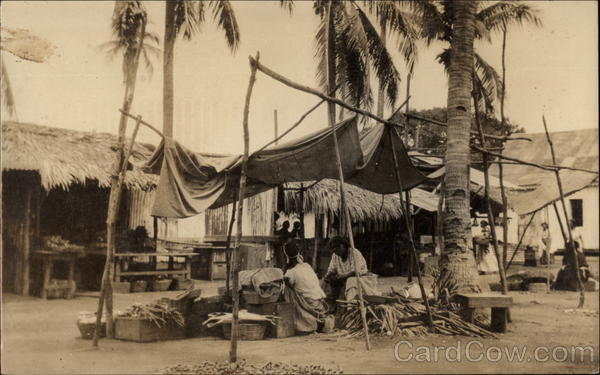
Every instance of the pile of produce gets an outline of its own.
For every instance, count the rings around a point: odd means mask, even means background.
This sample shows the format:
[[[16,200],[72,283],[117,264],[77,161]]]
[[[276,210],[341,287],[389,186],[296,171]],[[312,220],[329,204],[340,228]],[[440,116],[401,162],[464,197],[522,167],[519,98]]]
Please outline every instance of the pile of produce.
[[[365,300],[366,316],[369,333],[392,337],[397,335],[406,337],[426,335],[432,333],[428,326],[428,319],[424,305],[409,299],[399,296],[395,296],[393,302],[383,303],[370,303]],[[456,314],[431,306],[435,333],[450,335],[461,335],[486,338],[496,337],[494,334],[476,325],[464,321]],[[360,336],[364,335],[358,302],[352,301],[344,301],[342,305],[344,311],[341,317],[341,328],[346,330],[348,337]]]
[[[130,308],[123,312],[118,314],[119,317],[126,317],[144,320],[150,320],[156,324],[159,328],[169,321],[173,321],[180,326],[184,326],[184,318],[180,312],[166,304],[159,301],[153,304],[148,304],[144,305],[137,303],[131,306]]]
[[[163,370],[163,375],[215,375],[219,374],[236,375],[245,375],[249,374],[264,375],[290,374],[309,375],[334,374],[342,374],[342,371],[328,368],[316,365],[298,365],[279,362],[270,362],[260,365],[250,364],[243,360],[236,363],[220,362],[212,362],[206,361],[196,365],[179,365],[168,367]]]
[[[43,242],[43,246],[47,249],[53,251],[60,252],[64,251],[75,252],[80,252],[84,250],[83,246],[76,245],[58,235],[50,235],[48,236],[44,236],[42,240]]]

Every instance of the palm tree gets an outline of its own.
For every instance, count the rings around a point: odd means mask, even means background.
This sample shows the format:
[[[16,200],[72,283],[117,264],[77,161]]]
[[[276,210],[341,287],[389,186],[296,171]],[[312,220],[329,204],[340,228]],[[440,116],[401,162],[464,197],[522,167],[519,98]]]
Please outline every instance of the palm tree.
[[[453,34],[450,47],[453,51],[448,68],[449,77],[447,106],[448,118],[447,145],[445,163],[446,173],[444,182],[445,186],[445,199],[446,205],[443,220],[444,240],[445,238],[444,251],[440,260],[440,273],[438,281],[438,290],[447,290],[452,294],[456,292],[475,292],[480,291],[477,272],[472,252],[469,249],[470,231],[469,200],[469,146],[471,119],[471,92],[473,88],[474,50],[473,46],[476,33],[476,15],[477,3],[470,1],[457,1],[452,4],[453,18]]]
[[[212,11],[213,19],[217,22],[217,26],[224,32],[228,46],[234,53],[241,39],[239,29],[233,8],[228,0],[199,1],[179,0],[165,0],[166,5],[163,62],[163,132],[166,137],[173,137],[173,131],[174,93],[173,74],[174,48],[177,37],[181,35],[185,40],[189,40],[198,32],[205,19],[206,6]]]
[[[159,50],[151,43],[158,44],[158,38],[146,32],[147,18],[147,13],[142,1],[136,0],[129,1],[116,1],[113,13],[112,24],[113,40],[101,46],[108,50],[109,56],[113,57],[119,54],[123,55],[122,67],[125,89],[122,107],[124,112],[129,112],[133,100],[140,57],[143,56],[147,68],[151,68],[149,53],[157,54]],[[112,317],[112,276],[115,247],[116,223],[116,217],[119,209],[122,186],[122,180],[119,176],[124,157],[124,148],[127,118],[123,112],[120,118],[117,141],[118,145],[111,180],[111,187],[107,217],[107,256],[103,275],[101,293],[98,306],[97,326],[100,327],[99,320],[102,314],[103,305],[106,301],[107,321],[107,333],[108,337],[114,337],[114,329]],[[97,340],[99,336],[98,327],[92,344],[97,347]],[[150,43],[145,43],[146,39]]]
[[[516,1],[500,1],[492,4],[482,1],[475,1],[476,5],[475,24],[475,39],[490,42],[492,33],[501,31],[505,28],[514,25],[522,25],[529,23],[539,26],[542,24],[537,15],[537,11],[529,5]],[[429,47],[434,40],[451,43],[455,33],[454,26],[456,15],[456,1],[446,0],[438,1],[428,0],[410,1],[410,6],[422,19],[422,26],[421,33]],[[474,66],[475,72],[473,85],[477,93],[479,107],[488,112],[493,112],[494,108],[493,104],[501,95],[502,84],[501,77],[494,68],[475,52],[474,56]],[[436,58],[444,67],[449,73],[453,50],[451,46],[440,53]]]
[[[397,100],[400,75],[385,44],[385,35],[380,36],[367,14],[355,1],[325,0],[314,0],[313,8],[320,21],[315,37],[317,65],[316,76],[322,89],[327,92],[329,87],[339,88],[340,96],[346,101],[363,108],[370,108],[374,102],[369,77],[374,73],[378,80],[381,93],[379,101],[384,102],[383,95],[390,106]],[[416,50],[415,43],[418,35],[411,15],[401,10],[395,1],[362,1],[367,7],[367,11],[374,15],[382,25],[398,35],[398,48],[408,63],[414,60]],[[291,12],[295,2],[288,0],[282,0],[280,5]],[[327,58],[328,48],[330,53],[331,62],[328,66]],[[331,7],[331,17],[328,17],[329,4]],[[328,34],[328,25],[332,26]],[[334,91],[329,94],[335,95]]]

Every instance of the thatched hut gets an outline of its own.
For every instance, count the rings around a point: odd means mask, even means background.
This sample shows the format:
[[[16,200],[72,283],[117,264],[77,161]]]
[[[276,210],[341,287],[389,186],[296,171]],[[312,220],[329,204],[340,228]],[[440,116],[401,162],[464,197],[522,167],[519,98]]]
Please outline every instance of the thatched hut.
[[[368,261],[372,271],[383,273],[387,272],[383,269],[385,262],[398,266],[395,271],[403,271],[407,262],[402,258],[408,255],[406,232],[400,229],[404,227],[400,206],[400,200],[397,194],[381,195],[346,183],[345,187],[348,208],[352,222],[355,243]],[[328,262],[328,255],[324,242],[332,236],[338,234],[340,225],[339,215],[341,203],[336,180],[325,179],[315,183],[311,182],[288,184],[284,187],[284,212],[302,214],[308,238],[312,238],[310,248],[318,247],[320,260],[314,264],[322,271]],[[421,189],[416,188],[411,190],[411,211],[415,220],[415,231],[418,243],[421,238],[431,238],[435,231],[435,217],[437,210],[438,199],[436,195]],[[314,256],[310,250],[305,253],[310,259]]]
[[[29,294],[30,287],[35,290],[36,281],[36,269],[31,257],[37,250],[43,248],[45,236],[58,236],[83,249],[84,254],[79,261],[83,273],[90,280],[82,280],[83,284],[97,285],[104,253],[105,227],[111,172],[117,146],[117,136],[105,133],[85,132],[24,123],[6,122],[2,124],[2,156],[3,250],[3,291]],[[141,167],[153,151],[153,146],[137,143],[134,147],[125,180],[126,189],[118,226],[122,230],[139,225],[140,219],[128,214],[135,211],[140,217],[144,210],[134,206],[147,204],[144,194],[156,187],[157,177],[142,172]]]

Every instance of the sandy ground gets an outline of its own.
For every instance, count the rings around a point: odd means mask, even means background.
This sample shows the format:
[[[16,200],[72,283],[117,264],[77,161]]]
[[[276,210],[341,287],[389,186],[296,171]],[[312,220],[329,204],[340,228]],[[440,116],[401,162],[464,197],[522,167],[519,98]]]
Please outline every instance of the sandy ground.
[[[474,340],[470,338],[433,335],[422,338],[372,338],[373,349],[367,353],[363,339],[346,339],[334,334],[325,334],[239,343],[239,357],[257,363],[275,361],[302,364],[318,364],[334,368],[340,368],[346,373],[597,373],[599,347],[598,292],[586,292],[586,310],[596,311],[595,316],[584,311],[568,311],[576,307],[578,295],[574,292],[531,293],[527,292],[511,292],[516,305],[512,308],[513,323],[509,325],[509,332],[496,340]],[[79,310],[94,311],[98,300],[94,295],[83,295],[71,300],[44,300],[4,294],[2,310],[2,374],[47,374],[70,373],[102,374],[157,373],[166,366],[178,364],[194,364],[205,360],[223,361],[228,359],[229,341],[211,337],[142,344],[106,339],[101,340],[99,349],[92,349],[91,341],[81,339],[75,322]],[[147,302],[178,292],[115,294],[115,309],[124,309],[135,302]],[[404,281],[400,278],[385,278],[380,281],[381,290],[385,290]],[[522,360],[509,359],[505,350],[522,350],[527,349]],[[204,295],[215,294],[218,283],[202,283]],[[592,258],[589,263],[598,275],[598,258]],[[484,275],[484,280],[497,283],[498,275]],[[581,360],[582,352],[576,347],[588,347]]]

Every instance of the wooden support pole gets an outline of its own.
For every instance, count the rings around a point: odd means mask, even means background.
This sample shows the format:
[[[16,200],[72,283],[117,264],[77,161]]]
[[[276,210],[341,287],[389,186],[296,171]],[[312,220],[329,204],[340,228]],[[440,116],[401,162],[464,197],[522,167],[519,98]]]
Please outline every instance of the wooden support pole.
[[[97,348],[101,325],[101,321],[104,305],[106,302],[106,317],[107,337],[114,338],[114,327],[112,305],[112,275],[114,268],[114,259],[116,236],[116,227],[117,217],[120,205],[122,188],[129,158],[132,152],[141,121],[141,117],[138,117],[128,148],[123,151],[124,143],[124,134],[126,129],[123,129],[123,142],[120,142],[120,150],[117,154],[117,160],[115,164],[115,170],[112,177],[108,211],[107,216],[107,252],[101,287],[96,319],[96,324],[93,342],[93,346]],[[120,157],[124,154],[123,158]]]
[[[567,252],[571,249],[572,260],[571,264],[575,278],[576,278],[579,291],[579,299],[578,308],[583,308],[585,301],[585,296],[583,283],[579,271],[579,266],[577,256],[577,252],[575,248],[570,225],[569,224],[569,218],[566,207],[563,188],[561,178],[558,170],[555,170],[555,174],[559,191],[561,201],[565,218],[569,242],[565,247]],[[547,126],[545,117],[542,116],[543,123],[546,136],[550,148],[552,159],[552,163],[556,166],[556,158],[552,140],[551,139]],[[582,247],[581,252],[585,251]]]
[[[493,213],[492,208],[491,201],[489,197],[489,189],[490,185],[489,178],[489,174],[488,155],[484,153],[482,155],[484,163],[483,168],[485,184],[485,200],[487,208],[487,213],[490,230],[492,237],[493,249],[497,260],[502,290],[502,294],[507,294],[508,290],[503,259],[498,248],[498,244]],[[475,114],[475,122],[477,126],[479,134],[479,139],[482,147],[485,148],[485,137],[479,116],[479,102],[477,94],[473,94]]]
[[[504,266],[507,262],[508,252],[508,202],[505,190],[503,175],[503,167],[501,163],[499,166],[499,176],[501,196],[503,208],[503,241],[502,262]]]
[[[507,271],[512,263],[518,251],[528,229],[538,211],[535,211],[532,215],[530,219],[524,229],[523,233],[522,233],[511,258],[505,268],[505,271]]]
[[[22,268],[23,276],[22,295],[29,296],[30,278],[30,263],[31,241],[31,221],[32,199],[32,192],[31,187],[28,187],[25,194],[25,215],[23,243],[23,266]]]
[[[243,116],[244,152],[242,160],[237,212],[237,229],[235,246],[232,252],[231,260],[233,268],[232,279],[232,289],[233,299],[232,320],[231,335],[229,359],[231,363],[237,362],[237,349],[239,329],[239,262],[237,257],[242,238],[244,197],[246,188],[246,181],[247,163],[249,155],[249,127],[248,122],[250,101],[253,89],[256,79],[256,64],[250,64],[251,71],[245,102]],[[259,60],[259,53],[257,53],[255,62]]]
[[[363,293],[360,274],[356,268],[356,261],[354,255],[355,244],[353,236],[351,219],[347,203],[345,191],[345,185],[340,152],[335,124],[335,107],[334,102],[328,100],[328,115],[329,125],[332,129],[336,164],[337,165],[342,212],[340,212],[340,220],[344,214],[345,219],[346,229],[350,245],[349,254],[350,260],[355,268],[355,276],[357,280],[357,285],[359,301],[359,307],[365,338],[366,349],[370,350],[371,346],[363,298]],[[334,37],[335,33],[334,16],[332,9],[332,1],[329,1],[327,11],[327,46],[326,51],[328,92],[332,93],[334,100],[335,96],[334,86],[336,86]]]
[[[368,111],[358,108],[339,99],[328,95],[316,89],[295,82],[290,80],[260,63],[255,61],[251,56],[249,58],[252,64],[256,64],[258,70],[276,80],[287,86],[316,96],[331,103],[333,103],[353,112],[370,118],[383,124],[404,128],[401,124],[388,120],[382,118]],[[447,127],[447,124],[437,121],[410,114],[404,114],[405,116],[421,120],[438,126]],[[530,140],[529,138],[523,137],[514,137],[498,136],[486,134],[486,138],[505,141],[506,140]],[[472,132],[473,136],[477,134],[476,132]]]
[[[559,212],[555,201],[552,204],[554,208],[559,226],[561,231],[561,235],[562,235],[565,246],[565,250],[566,249],[566,245],[568,242],[568,238],[562,223]]]
[[[231,272],[232,267],[231,260],[231,243],[232,231],[235,220],[236,212],[237,200],[234,200],[232,204],[231,218],[229,223],[226,241],[225,247],[226,263],[226,295],[230,296]]]
[[[414,234],[408,217],[410,208],[405,203],[402,196],[403,188],[402,182],[400,176],[400,170],[393,138],[391,134],[393,128],[388,130],[389,139],[392,151],[395,173],[399,194],[401,210],[404,217],[405,227],[409,235],[410,249],[413,259],[417,258],[416,250],[414,242]],[[416,273],[424,304],[425,305],[428,318],[429,327],[432,333],[434,332],[434,328],[432,315],[427,295],[423,283],[421,273],[419,267],[416,267]]]

